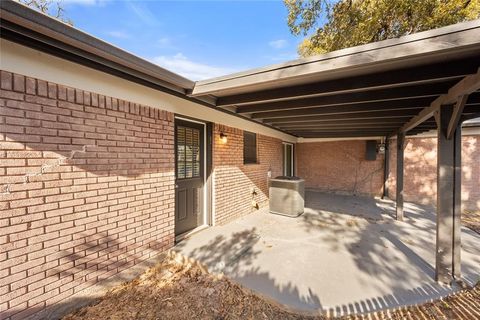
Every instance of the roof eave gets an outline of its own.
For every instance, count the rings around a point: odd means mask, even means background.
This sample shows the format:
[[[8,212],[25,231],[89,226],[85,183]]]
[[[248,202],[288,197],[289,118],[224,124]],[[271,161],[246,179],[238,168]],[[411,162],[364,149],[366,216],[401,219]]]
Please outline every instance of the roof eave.
[[[1,19],[16,25],[43,35],[50,38],[92,54],[122,66],[133,69],[144,74],[162,81],[173,90],[185,92],[194,88],[194,82],[159,66],[136,56],[115,46],[101,40],[62,22],[39,12],[31,9],[22,4],[15,1],[0,1]]]
[[[480,50],[480,20],[467,22],[397,38],[341,50],[322,55],[298,60],[268,67],[251,70],[222,77],[197,82],[192,92],[193,97],[208,94],[219,96],[271,89],[286,86],[334,79],[342,77],[366,74],[409,66],[430,63],[451,57],[467,56]]]

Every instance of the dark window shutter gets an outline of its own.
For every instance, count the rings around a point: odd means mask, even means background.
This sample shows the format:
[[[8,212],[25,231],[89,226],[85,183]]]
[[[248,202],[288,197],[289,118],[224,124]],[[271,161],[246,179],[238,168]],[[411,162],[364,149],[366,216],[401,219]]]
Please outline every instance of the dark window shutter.
[[[373,140],[367,140],[366,143],[366,153],[365,160],[372,161],[376,160],[376,151],[377,141]]]
[[[257,143],[256,134],[250,132],[244,131],[244,164],[257,163]]]

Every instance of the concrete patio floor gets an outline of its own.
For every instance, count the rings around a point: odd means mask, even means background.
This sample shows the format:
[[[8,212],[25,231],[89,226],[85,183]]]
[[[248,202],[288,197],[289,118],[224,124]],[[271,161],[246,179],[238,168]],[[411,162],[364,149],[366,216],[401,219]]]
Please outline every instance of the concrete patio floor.
[[[179,243],[173,250],[202,262],[213,272],[222,272],[233,280],[278,302],[299,311],[322,312],[331,315],[341,315],[366,312],[420,303],[444,296],[458,289],[437,284],[434,280],[435,252],[435,212],[432,208],[405,203],[405,222],[394,221],[394,205],[393,201],[313,192],[306,192],[306,212],[296,219],[268,213],[268,209],[261,210],[222,226],[212,227],[193,235]],[[462,271],[465,283],[472,285],[480,280],[480,235],[467,228],[462,228]]]

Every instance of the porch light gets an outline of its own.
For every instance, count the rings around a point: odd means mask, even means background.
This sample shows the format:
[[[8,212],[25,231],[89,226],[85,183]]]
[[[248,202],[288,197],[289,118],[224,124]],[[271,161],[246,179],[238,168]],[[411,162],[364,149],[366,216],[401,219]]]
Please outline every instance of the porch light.
[[[224,144],[226,144],[228,140],[227,138],[227,134],[226,136],[222,131],[220,134],[220,141]]]
[[[377,152],[380,154],[384,154],[386,150],[386,146],[385,143],[379,143],[377,146]]]

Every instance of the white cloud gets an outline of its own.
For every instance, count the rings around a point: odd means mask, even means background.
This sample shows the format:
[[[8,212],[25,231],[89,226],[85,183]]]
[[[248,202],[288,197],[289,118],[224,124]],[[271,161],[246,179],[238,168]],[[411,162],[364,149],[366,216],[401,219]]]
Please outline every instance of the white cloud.
[[[222,67],[214,66],[193,61],[189,59],[181,53],[177,53],[176,55],[170,56],[160,56],[156,57],[151,60],[152,62],[161,66],[171,71],[179,74],[189,79],[194,80],[199,80],[211,78],[220,76],[232,73],[238,71],[234,68]]]
[[[110,31],[106,32],[107,35],[116,38],[123,39],[127,39],[131,38],[130,34],[127,33],[127,32],[116,30],[118,31]]]
[[[272,61],[273,62],[284,62],[298,59],[299,58],[298,54],[285,52],[286,53],[280,53],[272,55],[265,55],[264,57]]]
[[[175,47],[172,42],[170,37],[163,37],[159,39],[158,39],[156,43],[157,47],[165,49],[175,49]]]
[[[153,26],[158,24],[158,22],[154,14],[145,6],[140,3],[136,3],[132,1],[128,1],[127,4],[128,7],[141,21],[150,26]]]
[[[288,44],[287,40],[281,39],[277,40],[275,40],[268,42],[269,46],[275,49],[280,49],[285,48]]]
[[[74,4],[91,6],[96,5],[104,5],[108,0],[62,0],[63,3],[68,4]]]

